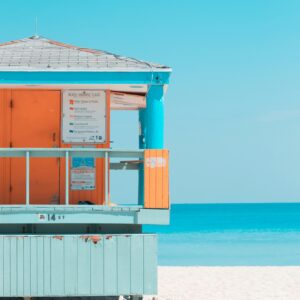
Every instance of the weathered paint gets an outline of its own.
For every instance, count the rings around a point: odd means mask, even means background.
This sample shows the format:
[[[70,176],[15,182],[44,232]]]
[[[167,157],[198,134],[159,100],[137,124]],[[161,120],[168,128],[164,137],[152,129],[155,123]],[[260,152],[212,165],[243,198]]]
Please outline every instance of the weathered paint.
[[[92,243],[96,244],[101,241],[101,236],[99,235],[83,235],[79,237],[81,238],[86,242],[94,242]]]
[[[145,150],[144,171],[144,208],[161,208],[165,209],[169,208],[169,151],[164,149],[163,150],[157,149],[153,149],[149,150]]]
[[[19,297],[84,296],[147,295],[157,294],[157,247],[156,235],[148,234],[133,234],[131,235],[98,235],[98,242],[94,242],[97,235],[93,237],[89,236],[69,235],[56,236],[46,235],[0,235],[0,297]]]

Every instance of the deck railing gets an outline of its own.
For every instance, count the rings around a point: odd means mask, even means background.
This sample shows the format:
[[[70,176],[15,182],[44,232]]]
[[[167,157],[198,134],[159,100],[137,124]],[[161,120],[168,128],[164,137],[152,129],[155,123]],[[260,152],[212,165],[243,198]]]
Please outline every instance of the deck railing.
[[[143,162],[144,158],[144,150],[138,150],[134,151],[126,150],[98,149],[84,148],[0,148],[0,158],[26,158],[26,205],[30,205],[30,158],[65,158],[65,204],[69,206],[69,160],[74,157],[78,157],[83,158],[87,157],[98,158],[104,158],[105,162],[105,204],[109,204],[109,170],[138,169],[140,164],[135,162]],[[131,164],[130,161],[110,162],[110,158],[133,159],[138,159]]]

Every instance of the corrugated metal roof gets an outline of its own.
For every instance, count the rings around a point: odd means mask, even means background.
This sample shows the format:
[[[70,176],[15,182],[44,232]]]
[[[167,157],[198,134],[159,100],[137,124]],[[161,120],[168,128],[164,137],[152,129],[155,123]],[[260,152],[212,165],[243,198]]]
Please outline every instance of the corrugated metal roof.
[[[36,36],[0,44],[0,71],[86,71],[125,72],[142,71],[146,72],[161,71],[171,71],[170,68],[162,65],[146,62],[131,58],[113,54],[103,51],[77,47],[72,45],[65,44],[44,38]]]

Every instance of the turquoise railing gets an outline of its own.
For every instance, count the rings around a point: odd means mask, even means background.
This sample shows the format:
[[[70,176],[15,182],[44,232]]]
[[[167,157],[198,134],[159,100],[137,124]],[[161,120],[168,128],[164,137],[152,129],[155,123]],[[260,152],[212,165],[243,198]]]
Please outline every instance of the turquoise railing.
[[[69,205],[69,181],[69,159],[73,157],[82,157],[105,158],[105,203],[109,203],[109,179],[108,181],[109,174],[109,170],[135,169],[136,171],[139,167],[139,164],[135,163],[130,163],[130,161],[122,161],[113,163],[109,161],[110,158],[135,159],[139,160],[144,159],[144,150],[134,150],[136,151],[126,150],[98,149],[93,148],[0,148],[0,158],[26,158],[26,205],[30,205],[30,158],[34,158],[38,157],[43,158],[65,158],[65,184],[66,188],[65,193],[65,204]]]

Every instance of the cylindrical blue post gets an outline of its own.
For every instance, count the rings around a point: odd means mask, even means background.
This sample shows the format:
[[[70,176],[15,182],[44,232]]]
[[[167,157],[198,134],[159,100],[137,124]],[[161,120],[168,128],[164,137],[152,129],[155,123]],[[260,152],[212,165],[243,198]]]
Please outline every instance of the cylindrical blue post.
[[[139,148],[142,149],[146,149],[146,130],[147,132],[146,125],[146,109],[142,109],[140,110],[139,111]],[[139,179],[138,188],[138,203],[139,205],[143,205],[144,201],[144,167],[142,163],[139,168],[139,176],[138,181]]]
[[[139,149],[163,149],[164,145],[164,112],[163,85],[154,85],[149,87],[147,98],[146,109],[140,110],[139,113]],[[144,201],[144,168],[142,164],[139,169],[139,178],[138,193],[139,205],[143,205]]]
[[[139,111],[139,148],[142,149],[146,149],[146,137],[147,133],[146,122],[146,109],[142,109],[140,110]]]
[[[163,85],[154,85],[149,87],[149,90],[147,95],[146,118],[146,147],[149,149],[164,149],[164,100],[163,96],[164,94]]]

